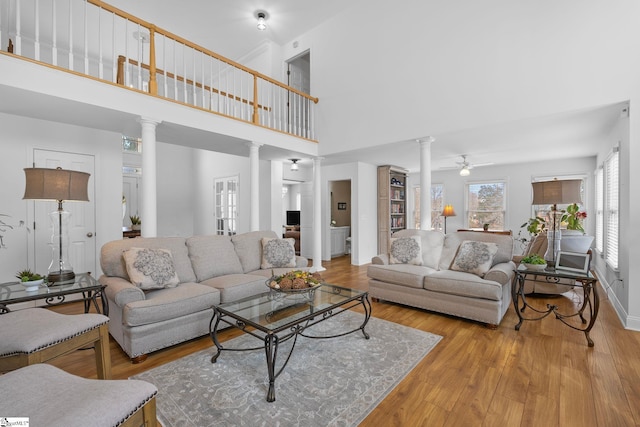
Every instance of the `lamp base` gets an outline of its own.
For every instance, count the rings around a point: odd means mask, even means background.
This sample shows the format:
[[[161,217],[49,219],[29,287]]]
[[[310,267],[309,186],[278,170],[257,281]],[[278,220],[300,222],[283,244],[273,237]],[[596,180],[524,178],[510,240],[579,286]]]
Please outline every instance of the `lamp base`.
[[[60,271],[50,272],[47,277],[47,282],[55,284],[60,284],[69,283],[75,281],[75,273],[71,270],[64,270]]]

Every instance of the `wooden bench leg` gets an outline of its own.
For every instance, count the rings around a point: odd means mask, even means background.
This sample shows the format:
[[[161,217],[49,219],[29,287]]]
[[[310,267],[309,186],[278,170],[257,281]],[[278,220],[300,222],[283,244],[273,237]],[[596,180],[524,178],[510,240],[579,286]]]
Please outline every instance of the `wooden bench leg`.
[[[97,373],[98,378],[103,379],[112,379],[111,370],[111,364],[109,340],[108,324],[104,324],[99,327],[99,339],[95,342],[94,347],[96,361]]]

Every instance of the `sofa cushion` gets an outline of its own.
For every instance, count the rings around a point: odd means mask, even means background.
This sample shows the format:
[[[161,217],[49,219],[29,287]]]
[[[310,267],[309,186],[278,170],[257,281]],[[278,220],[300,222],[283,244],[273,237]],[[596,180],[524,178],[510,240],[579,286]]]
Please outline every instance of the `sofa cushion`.
[[[277,238],[276,232],[270,231],[254,231],[235,235],[231,237],[232,242],[234,245],[236,253],[241,263],[242,267],[244,273],[260,269],[262,258],[262,246],[261,239],[265,237],[270,238]]]
[[[265,278],[257,275],[243,274],[232,274],[211,278],[199,284],[217,289],[220,293],[220,303],[232,302],[245,297],[251,296],[268,291]]]
[[[435,271],[425,278],[423,288],[431,291],[474,298],[479,298],[497,301],[501,301],[503,293],[502,285],[496,282],[483,279],[473,274],[463,272],[448,270]]]
[[[438,231],[429,230],[407,229],[393,233],[393,237],[420,236],[421,241],[422,261],[423,265],[434,269],[438,269],[438,264],[441,257],[445,237],[444,234]]]
[[[179,279],[175,269],[172,256],[170,251],[165,249],[137,248],[133,247],[123,252],[126,267],[131,283],[142,289],[153,289],[174,287],[178,285]]]
[[[434,269],[427,267],[408,264],[396,264],[392,265],[368,265],[367,276],[382,282],[386,282],[413,288],[423,288],[424,278],[435,271]]]
[[[495,243],[488,242],[464,241],[460,246],[457,254],[451,266],[451,270],[471,273],[481,277],[490,269],[493,264],[494,257],[498,249]]]
[[[243,273],[242,266],[229,236],[217,235],[208,235],[204,236],[194,236],[186,239],[186,244],[188,249],[188,253],[197,281],[201,282],[210,278],[228,274]]]
[[[216,289],[195,283],[183,283],[174,288],[160,289],[147,292],[145,300],[132,302],[125,305],[123,310],[122,321],[126,326],[132,327],[155,323],[184,316],[211,308],[220,303],[220,294]]]
[[[513,237],[508,235],[502,235],[491,233],[466,231],[450,233],[445,236],[442,254],[439,263],[439,270],[449,270],[460,246],[463,241],[468,240],[484,242],[491,242],[497,244],[498,250],[493,260],[493,265],[511,261],[513,252]]]
[[[276,238],[262,238],[262,252],[261,269],[265,269],[287,267],[296,267],[295,239],[291,238],[286,238],[282,239]]]
[[[392,237],[390,240],[389,263],[392,264],[405,264],[422,265],[423,261],[422,259],[421,240],[420,236],[408,236],[406,237]]]
[[[162,238],[145,238],[123,239],[109,242],[102,246],[100,260],[101,268],[106,276],[113,276],[122,278],[126,280],[130,279],[126,271],[126,267],[122,253],[132,247],[136,247],[160,249],[167,249],[171,251],[174,265],[181,283],[196,281],[196,277],[192,268],[184,238],[180,237],[164,237]]]

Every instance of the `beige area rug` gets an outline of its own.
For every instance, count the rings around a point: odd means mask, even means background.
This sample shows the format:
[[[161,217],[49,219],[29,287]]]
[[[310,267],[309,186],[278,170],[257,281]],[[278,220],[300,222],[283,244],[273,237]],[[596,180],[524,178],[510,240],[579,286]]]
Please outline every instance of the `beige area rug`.
[[[153,383],[158,387],[157,406],[158,418],[164,427],[254,426],[356,426],[364,419],[440,340],[440,336],[372,317],[366,328],[371,339],[366,340],[360,331],[342,337],[322,340],[299,337],[292,356],[281,375],[275,380],[276,402],[269,403],[265,399],[268,387],[266,359],[264,350],[244,352],[223,352],[214,365],[210,361],[215,349],[201,351],[132,377]],[[306,334],[331,335],[338,327],[342,331],[359,326],[363,319],[362,314],[348,311],[308,329]],[[244,335],[223,343],[226,348],[256,347],[264,342],[254,337]],[[292,340],[279,345],[278,361],[282,362],[286,357]]]

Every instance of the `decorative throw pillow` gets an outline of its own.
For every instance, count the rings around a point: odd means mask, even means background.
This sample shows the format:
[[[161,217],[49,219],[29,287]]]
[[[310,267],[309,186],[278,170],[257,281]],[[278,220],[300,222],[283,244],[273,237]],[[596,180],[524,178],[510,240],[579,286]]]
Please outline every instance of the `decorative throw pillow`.
[[[474,274],[482,277],[492,267],[494,257],[498,250],[497,244],[488,242],[472,241],[462,241],[450,270],[460,271]]]
[[[277,239],[279,238],[262,238],[262,254],[261,269],[289,267],[296,267],[296,258],[294,245],[296,240],[292,238]]]
[[[170,251],[165,249],[137,248],[133,247],[123,252],[123,256],[127,272],[131,282],[142,290],[176,287],[179,283],[179,279],[175,269],[172,256]]]
[[[405,264],[422,265],[423,261],[422,259],[421,240],[420,236],[407,236],[409,237],[390,238],[390,249],[389,258],[390,264]]]

